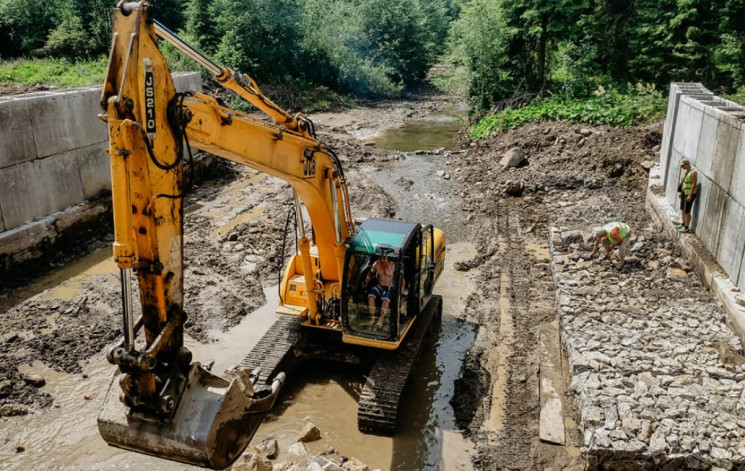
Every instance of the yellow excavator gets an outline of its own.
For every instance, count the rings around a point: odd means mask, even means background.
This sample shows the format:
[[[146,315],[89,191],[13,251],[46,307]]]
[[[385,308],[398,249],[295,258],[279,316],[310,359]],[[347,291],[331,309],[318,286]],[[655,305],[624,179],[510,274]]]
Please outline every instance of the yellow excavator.
[[[243,452],[278,395],[285,377],[281,369],[301,361],[295,355],[303,345],[314,351],[348,348],[376,362],[361,393],[358,423],[360,430],[385,433],[394,432],[399,398],[430,320],[441,312],[441,300],[432,290],[444,267],[445,234],[429,225],[371,218],[357,225],[352,217],[345,175],[336,154],[317,140],[313,123],[303,114],[292,115],[265,97],[251,78],[209,60],[151,17],[152,10],[148,2],[121,3],[114,9],[112,46],[101,102],[108,127],[115,237],[113,253],[121,273],[123,340],[108,352],[108,360],[118,367],[98,419],[100,433],[108,444],[177,461],[213,468],[226,468]],[[280,287],[279,320],[240,365],[221,377],[194,360],[182,342],[186,315],[183,304],[183,145],[192,146],[284,180],[295,190],[297,250],[289,259]],[[158,49],[158,38],[167,42],[210,71],[218,83],[239,95],[268,116],[264,120],[227,108],[208,95],[194,92],[176,93],[166,60]],[[387,274],[383,307],[370,291],[370,276],[378,259],[385,259],[392,268]],[[141,303],[141,316],[135,320],[130,275],[136,273]],[[304,211],[311,221],[311,231],[304,227]],[[315,330],[318,336],[304,334]]]

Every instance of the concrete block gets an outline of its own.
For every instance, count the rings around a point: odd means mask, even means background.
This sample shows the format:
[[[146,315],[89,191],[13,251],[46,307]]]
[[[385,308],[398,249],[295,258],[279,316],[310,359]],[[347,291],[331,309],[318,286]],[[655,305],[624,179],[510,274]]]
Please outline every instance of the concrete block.
[[[710,173],[707,173],[720,187],[726,190],[730,188],[737,152],[741,135],[741,128],[730,120],[728,116],[724,116],[719,119],[719,124],[717,128],[716,139],[712,161],[712,169]],[[698,155],[701,156],[700,150]]]
[[[726,210],[722,219],[719,249],[716,253],[716,257],[723,269],[732,280],[737,281],[740,274],[740,270],[745,249],[745,208],[729,197],[726,206]]]
[[[11,100],[7,99],[0,102],[0,169],[36,158],[36,148],[28,100]]]
[[[684,158],[688,158],[695,167],[696,159],[701,132],[704,114],[703,109],[703,105],[689,96],[684,96],[681,100],[678,111],[677,126],[673,139],[673,149],[680,153]],[[679,165],[679,162],[672,162],[671,165]]]
[[[665,189],[665,199],[674,207],[679,207],[679,201],[677,198],[677,189],[683,174],[683,172],[680,166],[680,163],[684,157],[678,152],[673,150],[669,163],[669,167],[667,170],[667,177]]]
[[[34,111],[31,116],[33,125],[38,158],[65,152],[74,149],[87,146],[107,140],[107,134],[106,125],[97,118],[97,114],[102,111],[99,106],[100,92],[93,88],[75,90],[40,98],[31,104]]]
[[[667,182],[667,170],[669,165],[669,161],[672,153],[672,139],[676,128],[677,118],[677,113],[679,102],[683,92],[680,87],[680,84],[672,83],[670,87],[667,111],[666,117],[663,129],[663,134],[661,143],[660,158],[660,166],[662,170],[664,181]]]
[[[705,247],[713,254],[717,254],[719,249],[722,221],[730,199],[725,191],[704,175],[699,174],[699,179],[700,185],[698,198],[694,205],[693,211],[692,226],[696,234],[701,240]]]
[[[743,258],[740,263],[739,274],[737,280],[737,286],[740,290],[741,292],[745,293],[745,256],[743,256]]]
[[[83,193],[76,152],[73,151],[50,158],[26,162],[4,169],[0,169],[0,204],[2,208],[6,229],[12,229],[20,226],[27,222],[79,203],[83,200]]]
[[[701,133],[697,153],[695,167],[699,172],[711,177],[713,175],[712,164],[717,144],[717,131],[720,126],[719,117],[708,107],[704,113],[702,121]]]
[[[196,72],[176,72],[171,75],[177,92],[194,91],[202,92],[202,84],[201,75]]]
[[[745,124],[743,124],[740,129],[740,137],[733,167],[732,177],[729,188],[730,195],[741,205],[745,206]]]
[[[111,186],[110,165],[109,158],[106,152],[107,146],[107,142],[102,142],[76,150],[83,192],[85,198],[88,199],[96,196],[103,190],[110,190]]]

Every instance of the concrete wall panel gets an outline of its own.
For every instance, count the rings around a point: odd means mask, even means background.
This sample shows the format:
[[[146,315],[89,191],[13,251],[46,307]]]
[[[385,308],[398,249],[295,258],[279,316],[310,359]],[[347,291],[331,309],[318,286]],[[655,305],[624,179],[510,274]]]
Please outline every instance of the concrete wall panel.
[[[75,150],[64,154],[50,158],[26,162],[0,170],[0,202],[3,212],[6,230],[18,227],[31,220],[39,218],[83,201],[83,194],[79,171],[77,164],[77,156]]]
[[[78,162],[84,197],[88,199],[96,196],[103,190],[111,188],[110,167],[109,157],[106,153],[107,144],[103,142],[79,149],[77,151]]]
[[[668,161],[671,155],[672,139],[676,127],[677,109],[681,95],[681,92],[677,84],[673,83],[670,88],[667,111],[666,117],[663,128],[663,134],[661,142],[660,157],[660,167],[663,171],[663,184],[667,183],[665,171],[668,167]]]
[[[701,134],[704,113],[699,103],[687,97],[683,97],[679,106],[677,125],[673,141],[673,149],[686,158],[690,159],[693,165],[696,165],[695,159]],[[680,164],[672,161],[670,165],[675,165]]]
[[[727,209],[722,220],[720,243],[719,249],[716,253],[716,257],[722,267],[732,280],[737,283],[742,263],[743,255],[745,252],[745,207],[738,204],[732,199],[728,197]]]
[[[727,191],[730,187],[738,148],[741,135],[740,126],[735,124],[724,116],[719,118],[719,125],[717,129],[716,142],[712,159],[712,170],[707,173],[720,187]]]
[[[717,144],[718,130],[720,126],[719,117],[714,113],[712,109],[706,109],[703,116],[701,132],[695,162],[695,166],[700,172],[710,176],[713,174],[713,162],[715,151]]]
[[[744,254],[743,258],[740,263],[739,276],[738,275],[737,285],[741,292],[745,292],[745,256]]]
[[[172,74],[172,76],[176,90],[179,92],[192,91],[202,91],[202,83],[200,73],[189,72],[187,73],[176,73]]]
[[[5,226],[2,214],[2,210],[0,207],[0,232],[6,231],[5,230]]]
[[[1,100],[0,105],[0,157],[0,169],[29,160],[36,158],[36,150],[34,136],[28,100]]]
[[[99,104],[100,98],[100,90],[92,89],[85,89],[72,92],[63,93],[35,101],[32,115],[32,120],[38,157],[44,157],[91,145],[107,139],[106,125],[97,118],[97,114],[101,111]]]
[[[680,180],[683,174],[680,165],[680,163],[684,157],[678,151],[673,151],[670,159],[668,171],[668,178],[665,190],[665,196],[669,203],[674,207],[678,208],[677,190]]]
[[[3,212],[6,230],[21,226],[28,221],[45,216],[43,202],[33,194],[34,185],[33,168],[32,162],[24,162],[13,166],[0,169],[0,206]]]
[[[705,246],[712,254],[716,254],[719,248],[722,220],[729,199],[726,192],[721,189],[711,180],[704,175],[699,174],[699,178],[700,186],[698,199],[694,204],[692,224],[694,230]]]
[[[739,143],[734,162],[731,183],[730,181],[729,193],[740,205],[745,206],[745,124],[743,124],[740,129],[740,136]]]

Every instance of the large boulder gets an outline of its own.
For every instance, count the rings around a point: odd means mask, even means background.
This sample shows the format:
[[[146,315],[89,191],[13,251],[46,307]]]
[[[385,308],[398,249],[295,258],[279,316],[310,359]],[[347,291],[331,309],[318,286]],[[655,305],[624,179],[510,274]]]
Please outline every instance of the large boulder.
[[[505,152],[499,164],[506,167],[520,167],[525,161],[525,155],[523,151],[518,147],[514,147]]]

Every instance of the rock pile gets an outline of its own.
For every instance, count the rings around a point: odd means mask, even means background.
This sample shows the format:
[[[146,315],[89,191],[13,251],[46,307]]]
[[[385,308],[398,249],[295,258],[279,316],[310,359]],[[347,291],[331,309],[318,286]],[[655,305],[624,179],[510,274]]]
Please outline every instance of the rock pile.
[[[369,467],[357,458],[338,455],[334,448],[328,447],[322,453],[312,454],[305,444],[323,439],[320,429],[310,421],[306,421],[295,443],[289,446],[286,454],[280,457],[279,446],[277,440],[269,437],[254,441],[253,445],[231,466],[230,471],[370,471]]]
[[[557,308],[560,318],[562,341],[568,356],[572,390],[584,433],[584,453],[597,462],[613,462],[616,466],[649,467],[650,463],[668,468],[729,469],[745,465],[745,360],[742,356],[743,341],[727,324],[726,317],[686,264],[660,240],[639,238],[631,241],[635,251],[623,267],[606,260],[588,261],[589,246],[576,237],[575,232],[552,228],[550,234],[553,273],[557,289]]]

